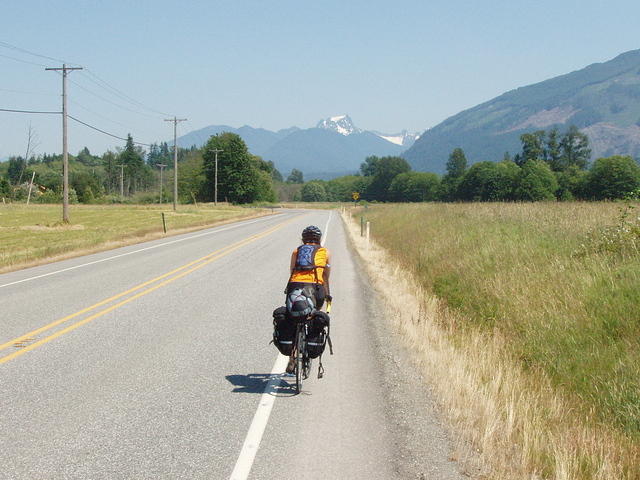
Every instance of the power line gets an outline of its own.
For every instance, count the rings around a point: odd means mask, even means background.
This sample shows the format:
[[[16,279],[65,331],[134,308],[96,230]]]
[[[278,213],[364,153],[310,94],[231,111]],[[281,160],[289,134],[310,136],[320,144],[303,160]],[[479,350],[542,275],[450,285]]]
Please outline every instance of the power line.
[[[0,91],[11,93],[25,94],[32,95],[54,96],[58,96],[58,94],[41,92],[26,91],[18,90],[14,90],[10,89],[0,88]]]
[[[68,115],[69,118],[79,123],[99,132],[117,139],[127,141],[128,139],[110,133],[98,128],[93,126],[74,117],[70,115]],[[133,141],[134,144],[151,147],[150,146],[152,145],[149,144]]]
[[[28,110],[8,109],[0,108],[0,111],[17,113],[38,114],[60,114],[63,112],[57,111],[34,111]]]
[[[47,67],[47,65],[37,63],[24,60],[9,56],[0,53],[0,57],[2,57],[15,61],[22,63],[28,64],[40,67]]]
[[[87,79],[91,81],[95,84],[105,89],[110,91],[121,98],[129,102],[145,109],[152,112],[165,116],[169,116],[169,114],[157,110],[147,106],[124,93],[111,85],[89,69],[86,69],[86,73],[93,77],[93,79],[87,76]]]
[[[78,83],[72,80],[69,81],[86,92],[110,104],[127,111],[150,118],[158,119],[158,117],[137,111],[124,106],[105,98],[98,94],[90,90]]]
[[[8,43],[0,40],[0,46],[27,54],[38,57],[54,61],[58,63],[64,63],[68,64],[72,63],[67,61],[51,57],[33,52],[14,45]],[[78,64],[72,64],[75,65],[80,65]]]
[[[87,112],[88,112],[94,115],[112,123],[113,123],[130,130],[134,130],[131,127],[120,122],[111,119],[86,107],[79,103],[71,100],[69,100],[70,103],[77,107],[79,107]]]

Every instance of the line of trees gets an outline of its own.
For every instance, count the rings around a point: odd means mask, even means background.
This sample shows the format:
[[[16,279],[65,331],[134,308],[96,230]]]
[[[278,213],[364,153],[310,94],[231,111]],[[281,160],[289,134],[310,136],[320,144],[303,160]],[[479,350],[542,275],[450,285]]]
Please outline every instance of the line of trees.
[[[517,153],[512,159],[508,152],[500,162],[482,161],[469,166],[464,151],[459,148],[453,149],[446,163],[446,174],[441,177],[433,173],[411,171],[410,165],[400,157],[369,157],[361,164],[359,176],[347,176],[328,181],[315,180],[305,184],[301,191],[301,199],[305,201],[350,201],[352,192],[359,192],[362,199],[373,201],[417,202],[428,201],[523,201],[584,199],[589,200],[618,199],[640,196],[640,166],[631,156],[614,156],[598,159],[589,166],[591,152],[587,136],[574,127],[570,127],[564,134],[555,129],[548,131],[541,130],[521,135],[522,151]]]
[[[148,152],[135,145],[133,138],[129,135],[123,148],[107,152],[100,156],[95,156],[85,147],[75,156],[71,155],[69,165],[70,201],[76,203],[116,203],[120,202],[143,203],[170,202],[173,198],[173,150],[165,143],[151,145]],[[181,203],[214,200],[215,164],[214,148],[222,150],[218,156],[218,200],[236,203],[249,203],[258,201],[273,202],[277,199],[273,182],[282,181],[282,177],[271,162],[265,162],[259,157],[251,154],[243,140],[237,134],[223,133],[212,137],[203,148],[178,149],[178,196]],[[62,191],[62,156],[45,154],[27,159],[18,156],[9,158],[8,162],[0,163],[0,197],[20,202],[26,198],[31,177],[35,171],[32,201],[43,203],[56,203],[61,201]],[[160,171],[157,164],[165,165],[161,200],[159,194]]]
[[[629,156],[602,157],[589,164],[591,154],[588,137],[573,126],[565,132],[540,130],[521,135],[522,149],[512,159],[508,152],[500,162],[482,161],[469,166],[464,151],[459,148],[453,149],[446,163],[446,173],[442,176],[427,172],[414,172],[404,158],[370,156],[362,163],[358,174],[340,177],[329,181],[315,180],[304,182],[302,171],[294,168],[285,180],[273,163],[251,154],[241,136],[227,132],[212,136],[203,148],[178,149],[178,194],[180,203],[214,200],[216,149],[218,153],[218,200],[236,203],[266,202],[297,200],[316,202],[325,201],[350,201],[354,192],[358,192],[363,200],[386,202],[461,201],[521,201],[585,199],[589,200],[614,199],[638,196],[640,191],[640,165]],[[166,143],[151,145],[148,152],[137,146],[129,134],[124,147],[95,157],[86,147],[70,159],[70,197],[72,202],[95,203],[114,203],[123,201],[139,203],[171,202],[173,193],[173,152]],[[13,157],[0,165],[0,197],[21,201],[27,196],[28,184],[34,172],[36,189],[32,201],[51,203],[61,201],[62,177],[62,155],[45,155],[29,158]],[[166,165],[162,199],[159,198],[159,164]]]

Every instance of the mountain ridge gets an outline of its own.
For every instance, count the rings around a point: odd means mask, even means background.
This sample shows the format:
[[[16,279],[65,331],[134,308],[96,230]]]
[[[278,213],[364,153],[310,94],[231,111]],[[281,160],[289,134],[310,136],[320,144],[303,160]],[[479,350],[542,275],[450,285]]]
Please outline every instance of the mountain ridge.
[[[263,128],[255,128],[247,125],[237,128],[226,125],[211,125],[188,133],[176,139],[179,147],[188,148],[194,145],[200,147],[206,143],[210,136],[225,132],[235,133],[241,136],[247,145],[251,153],[261,156],[265,161],[272,161],[285,177],[293,167],[311,176],[319,175],[325,178],[331,177],[332,171],[337,176],[349,172],[358,171],[360,165],[369,155],[400,155],[408,143],[413,141],[417,135],[404,130],[398,134],[382,134],[378,132],[362,130],[355,125],[349,116],[345,114],[322,119],[312,128],[291,127],[274,132]],[[398,137],[402,137],[402,142],[398,143]]]
[[[425,170],[443,174],[447,157],[453,149],[458,147],[464,150],[470,163],[485,160],[500,161],[506,150],[513,154],[520,150],[519,136],[523,133],[538,129],[558,128],[561,132],[573,124],[589,135],[594,158],[616,154],[640,155],[640,49],[621,53],[610,61],[591,64],[584,68],[530,85],[511,90],[450,117],[424,133],[403,155],[416,170]]]

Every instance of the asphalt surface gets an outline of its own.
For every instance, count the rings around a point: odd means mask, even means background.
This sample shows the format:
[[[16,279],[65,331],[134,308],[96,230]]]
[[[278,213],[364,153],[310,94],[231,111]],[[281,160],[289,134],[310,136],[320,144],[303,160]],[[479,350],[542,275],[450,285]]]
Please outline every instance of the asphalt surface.
[[[443,480],[464,478],[450,459],[450,444],[429,397],[376,305],[375,296],[352,255],[338,215],[325,211],[288,211],[275,215],[0,275],[0,479],[229,479],[239,458],[268,382],[273,381],[268,393],[275,400],[251,468],[248,479],[385,479],[406,478]],[[279,355],[270,343],[272,310],[283,303],[290,253],[297,245],[301,229],[311,223],[327,229],[327,245],[333,256],[332,288],[334,296],[331,331],[336,355],[324,354],[325,377],[308,379],[301,394],[295,395],[292,376],[270,374]]]

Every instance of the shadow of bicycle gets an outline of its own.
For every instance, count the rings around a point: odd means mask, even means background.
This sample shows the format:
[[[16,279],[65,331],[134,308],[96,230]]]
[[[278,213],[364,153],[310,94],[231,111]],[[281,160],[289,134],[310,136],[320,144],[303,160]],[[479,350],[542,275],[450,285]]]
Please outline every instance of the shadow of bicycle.
[[[280,374],[276,375],[268,374],[253,373],[245,375],[228,375],[224,377],[235,387],[232,391],[234,393],[240,393],[261,394],[266,393],[277,396],[292,396],[296,394],[295,389],[295,377],[285,374]],[[269,386],[269,383],[273,378],[274,380]]]

